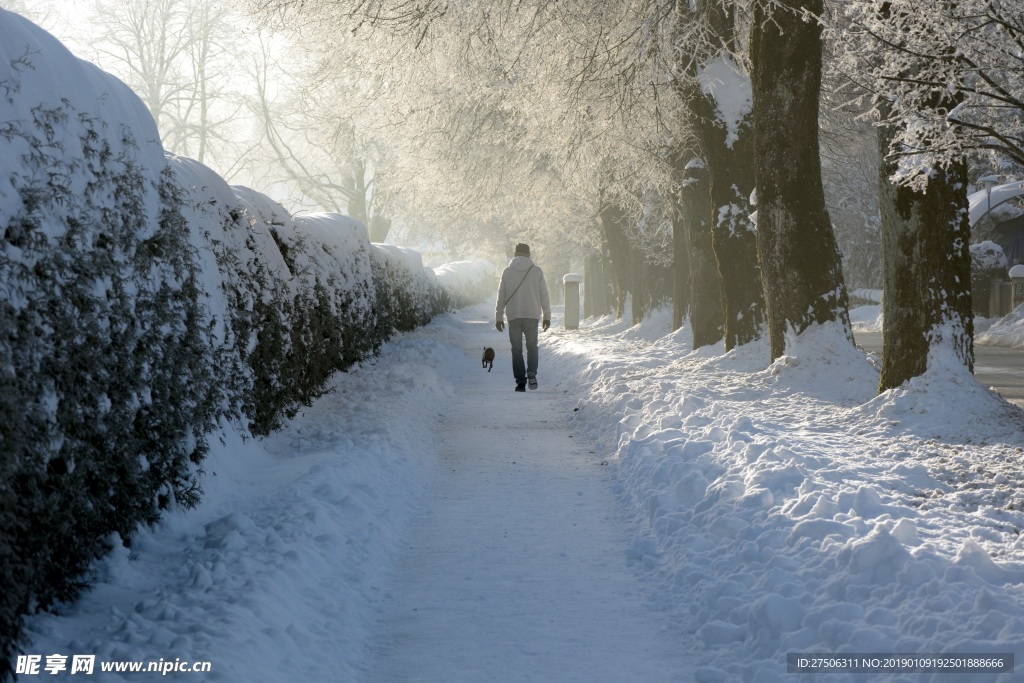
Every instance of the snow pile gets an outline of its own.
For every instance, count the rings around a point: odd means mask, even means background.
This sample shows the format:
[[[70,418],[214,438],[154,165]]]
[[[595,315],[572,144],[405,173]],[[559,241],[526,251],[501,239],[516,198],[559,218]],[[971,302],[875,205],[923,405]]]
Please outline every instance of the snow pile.
[[[865,332],[878,333],[882,332],[883,326],[883,314],[881,305],[868,305],[864,306],[860,306],[850,309],[850,318],[852,329],[856,332]]]
[[[1024,306],[1019,306],[1004,317],[997,320],[984,332],[978,335],[976,343],[1013,348],[1024,348]]]
[[[954,359],[930,358],[928,374],[876,398],[877,372],[839,329],[817,328],[789,342],[787,354],[766,367],[767,344],[753,343],[723,354],[721,346],[689,352],[685,333],[644,344],[637,335],[611,329],[603,319],[576,333],[555,334],[558,382],[579,395],[573,423],[611,455],[621,494],[637,515],[638,537],[627,554],[652,572],[662,604],[679,606],[677,618],[700,665],[698,680],[786,681],[788,652],[1016,653],[1018,663],[1024,650],[1024,543],[1018,533],[1024,526],[1024,478],[1019,467],[1024,425],[1023,413],[980,385]],[[957,680],[1009,681],[1011,677],[961,675]],[[857,674],[833,674],[826,680],[857,681]],[[883,680],[926,680],[896,675]]]

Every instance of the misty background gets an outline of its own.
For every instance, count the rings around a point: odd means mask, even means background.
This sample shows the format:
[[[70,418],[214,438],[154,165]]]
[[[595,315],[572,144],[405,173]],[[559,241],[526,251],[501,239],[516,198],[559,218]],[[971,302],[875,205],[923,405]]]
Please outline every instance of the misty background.
[[[210,166],[229,182],[259,189],[293,212],[325,210],[345,213],[367,223],[373,241],[411,245],[421,249],[428,264],[475,256],[500,262],[515,241],[532,241],[540,257],[580,260],[602,245],[593,189],[599,165],[594,158],[614,147],[637,188],[656,185],[640,135],[651,136],[648,116],[606,117],[603,130],[596,112],[627,106],[597,92],[589,96],[594,139],[578,141],[559,120],[568,95],[544,84],[544,73],[494,74],[492,93],[476,88],[477,78],[459,73],[445,57],[444,40],[411,48],[398,39],[367,31],[354,34],[290,17],[278,22],[252,15],[242,4],[188,0],[2,0],[0,6],[21,13],[54,34],[76,54],[124,80],[144,101],[156,120],[165,149]],[[844,272],[850,289],[881,287],[881,250],[877,196],[878,155],[872,126],[841,102],[823,102],[822,162],[827,201],[843,257]],[[637,190],[637,239],[648,261],[669,267],[670,219],[653,193]],[[513,97],[525,98],[532,121],[505,105]],[[649,104],[629,103],[629,112],[649,112]]]

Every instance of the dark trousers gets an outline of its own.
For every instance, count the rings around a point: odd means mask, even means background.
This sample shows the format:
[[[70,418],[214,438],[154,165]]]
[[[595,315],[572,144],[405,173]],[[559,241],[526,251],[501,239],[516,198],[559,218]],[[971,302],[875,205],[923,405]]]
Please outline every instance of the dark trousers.
[[[538,363],[538,331],[539,323],[538,319],[517,318],[508,320],[508,331],[511,344],[512,366],[515,379],[518,385],[526,385],[528,371],[536,374]],[[526,360],[524,365],[523,348],[523,341],[525,337],[526,347]]]

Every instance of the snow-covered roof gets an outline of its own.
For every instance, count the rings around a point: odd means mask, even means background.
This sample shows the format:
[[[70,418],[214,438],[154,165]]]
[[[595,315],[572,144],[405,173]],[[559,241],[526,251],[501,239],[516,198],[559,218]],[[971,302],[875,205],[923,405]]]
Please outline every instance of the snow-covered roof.
[[[991,187],[991,193],[985,189],[972,193],[968,198],[970,226],[974,226],[993,208],[1014,198],[1024,195],[1024,181],[1014,181],[1002,185]]]

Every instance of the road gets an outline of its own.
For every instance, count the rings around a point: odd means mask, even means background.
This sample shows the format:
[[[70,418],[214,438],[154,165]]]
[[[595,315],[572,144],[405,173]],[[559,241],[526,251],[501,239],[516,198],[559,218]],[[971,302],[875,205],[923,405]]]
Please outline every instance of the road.
[[[994,388],[998,393],[1012,403],[1024,407],[1024,350],[990,346],[975,345],[975,377],[983,385]],[[855,332],[856,343],[866,350],[881,356],[882,348],[882,333]]]

